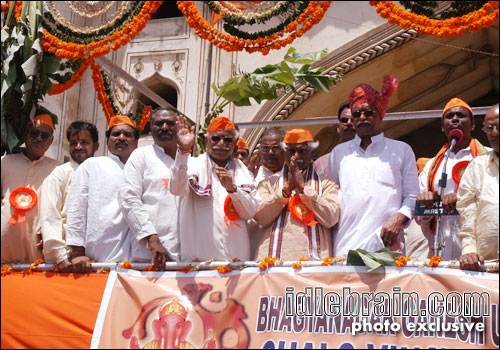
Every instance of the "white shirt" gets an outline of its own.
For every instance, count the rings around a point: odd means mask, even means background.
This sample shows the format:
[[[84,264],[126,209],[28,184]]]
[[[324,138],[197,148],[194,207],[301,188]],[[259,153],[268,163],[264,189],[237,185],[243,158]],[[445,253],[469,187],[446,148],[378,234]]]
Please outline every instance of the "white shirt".
[[[246,187],[244,191],[240,185],[245,184],[253,184],[253,177],[241,161],[234,159],[232,160],[239,163],[233,179],[238,191],[229,194],[235,209],[241,218],[226,226],[224,210],[224,203],[228,193],[221,184],[213,168],[213,162],[210,160],[211,192],[210,196],[201,196],[196,194],[188,184],[188,176],[193,174],[201,177],[206,168],[207,157],[206,153],[194,158],[187,154],[177,153],[174,166],[171,170],[171,179],[169,183],[169,189],[174,195],[182,196],[180,206],[179,232],[181,244],[181,261],[189,261],[196,259],[203,261],[213,258],[217,260],[229,261],[234,257],[247,262],[250,258],[250,245],[246,221],[254,217],[259,205],[259,201],[256,189]]]
[[[65,244],[67,213],[67,201],[72,175],[79,164],[72,160],[55,168],[44,181],[42,187],[43,196],[40,201],[40,210],[43,244],[43,253],[47,262],[54,261],[58,263],[69,258],[69,250]]]
[[[162,148],[155,144],[134,150],[127,161],[124,170],[124,181],[119,193],[119,203],[122,209],[124,216],[128,223],[132,234],[132,254],[134,260],[143,259],[151,260],[152,256],[150,250],[146,247],[144,238],[157,233],[160,241],[172,260],[178,261],[180,257],[180,249],[178,231],[178,221],[179,199],[171,194],[168,189],[168,182],[171,178],[170,168],[174,163],[174,159],[167,155]]]
[[[441,227],[441,241],[444,245],[441,255],[446,261],[460,258],[462,249],[459,235],[460,229],[460,215],[445,215],[441,217],[440,225]],[[448,160],[446,166],[447,181],[445,189],[443,191],[443,195],[455,192],[458,187],[452,177],[452,171],[454,166],[461,161],[470,161],[474,158],[469,146],[458,151],[457,153],[450,151]],[[420,193],[428,191],[427,181],[430,168],[435,159],[433,158],[427,162],[423,170],[419,176],[419,181]],[[430,228],[430,222],[432,216],[416,217],[417,223],[421,225],[424,235],[434,240],[434,235]],[[438,167],[434,181],[434,191],[439,192],[439,184],[444,164],[444,159]]]
[[[256,174],[255,179],[254,183],[256,187],[258,186],[260,182],[275,174],[275,173],[270,170],[266,167],[264,166],[260,166],[257,175]]]
[[[86,160],[74,172],[68,200],[67,221],[66,244],[85,247],[85,255],[98,262],[110,262],[130,260],[131,248],[129,228],[123,216],[118,203],[118,194],[122,181],[124,165],[117,156],[111,154],[107,156],[93,157]]]
[[[361,140],[357,134],[353,140],[337,145],[331,152],[328,167],[328,176],[339,184],[342,195],[340,196],[341,210],[337,233],[334,238],[334,256],[347,256],[349,250],[361,248],[373,252],[384,247],[380,234],[383,224],[396,213],[400,213],[412,220],[418,188],[417,168],[413,151],[406,143],[386,138],[381,133],[371,138],[372,143],[364,151],[360,146]]]

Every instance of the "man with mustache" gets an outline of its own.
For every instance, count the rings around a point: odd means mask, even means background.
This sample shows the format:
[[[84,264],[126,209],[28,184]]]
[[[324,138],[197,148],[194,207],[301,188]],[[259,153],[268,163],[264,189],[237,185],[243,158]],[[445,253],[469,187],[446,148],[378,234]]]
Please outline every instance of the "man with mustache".
[[[70,260],[70,252],[65,240],[66,236],[67,200],[72,176],[77,167],[87,159],[93,157],[99,146],[98,137],[98,130],[94,124],[84,121],[75,121],[68,127],[66,135],[69,142],[69,150],[71,161],[63,164],[54,169],[51,173],[44,181],[42,188],[43,195],[40,204],[41,221],[43,242],[43,252],[46,262],[51,263],[56,263],[61,272],[71,272],[72,268]]]
[[[268,256],[275,257],[285,260],[298,260],[302,257],[306,257],[312,260],[320,260],[332,255],[332,240],[330,228],[337,223],[339,217],[338,188],[337,184],[322,175],[318,175],[313,166],[313,151],[318,146],[309,130],[295,129],[287,132],[284,138],[285,164],[280,174],[275,174],[260,183],[258,189],[262,202],[254,218],[264,229],[256,238],[257,242],[255,260],[261,260]]]
[[[158,270],[164,270],[166,261],[178,261],[180,257],[180,252],[178,232],[178,221],[179,199],[171,194],[168,190],[168,183],[171,177],[170,169],[173,165],[177,149],[177,140],[175,134],[178,113],[176,109],[171,107],[160,107],[154,111],[150,120],[151,132],[155,144],[136,149],[131,155],[124,168],[124,181],[119,193],[119,202],[126,220],[132,233],[132,259],[138,261],[148,259]]]
[[[242,162],[232,157],[239,136],[234,125],[228,118],[220,116],[213,119],[208,127],[205,139],[208,152],[195,158],[189,157],[196,139],[193,127],[188,126],[186,118],[180,116],[176,130],[178,148],[174,165],[171,169],[170,190],[174,195],[181,196],[179,230],[182,262],[195,259],[202,261],[210,259],[229,261],[233,258],[250,260],[250,245],[246,221],[254,216],[259,204],[259,199],[253,183],[253,176]]]
[[[281,144],[285,135],[285,134],[282,130],[275,128],[270,128],[265,130],[261,137],[259,150],[252,158],[252,162],[256,163],[255,166],[256,171],[255,178],[255,185],[257,186],[263,180],[281,171],[283,167],[285,157],[285,153]]]
[[[497,102],[487,113],[482,130],[486,133],[493,150],[481,156],[474,158],[468,166],[460,182],[458,191],[457,210],[459,211],[461,220],[460,235],[462,246],[462,255],[460,259],[461,269],[483,271],[479,265],[486,260],[494,260],[498,261],[499,257],[499,140],[499,106]]]
[[[336,127],[338,133],[340,137],[339,144],[352,140],[355,136],[356,133],[354,129],[353,122],[349,105],[349,101],[345,101],[339,106],[338,116],[339,122]],[[319,173],[327,176],[328,161],[329,157],[329,152],[317,159],[314,163],[315,170]]]
[[[461,175],[470,161],[478,155],[486,153],[487,149],[477,140],[471,137],[471,132],[475,127],[474,115],[469,105],[459,98],[453,98],[446,105],[441,116],[441,129],[448,140],[451,130],[460,130],[463,134],[463,138],[457,142],[451,151],[446,166],[447,178],[442,200],[443,209],[448,213],[455,212],[457,197],[456,193]],[[438,195],[439,185],[444,164],[443,160],[450,143],[446,143],[434,158],[427,162],[425,167],[419,176],[420,193],[416,200],[431,209]],[[426,258],[434,256],[433,248],[436,231],[436,217],[428,216],[416,217],[416,222],[421,226],[422,234],[417,231],[408,237],[408,255],[417,258]],[[441,234],[441,241],[444,245],[441,255],[445,261],[459,258],[462,250],[459,236],[460,224],[460,219],[458,215],[445,215],[440,218]]]
[[[106,156],[89,158],[78,167],[73,175],[68,199],[66,244],[71,248],[71,260],[73,273],[86,273],[90,271],[90,259],[99,262],[112,262],[130,260],[131,254],[131,242],[128,224],[124,218],[118,202],[118,193],[120,189],[123,176],[123,169],[132,151],[136,149],[139,136],[139,132],[134,121],[126,116],[116,115],[110,119],[108,131],[106,131],[107,145],[110,153]]]
[[[47,114],[38,115],[28,123],[24,137],[26,149],[21,153],[4,155],[1,160],[1,263],[31,263],[42,257],[41,244],[39,205],[43,180],[50,174],[52,170],[61,163],[44,155],[52,143],[53,139],[54,125],[51,116]]]
[[[341,211],[337,234],[334,239],[334,255],[347,257],[348,251],[360,248],[372,252],[394,244],[393,249],[401,248],[399,236],[402,240],[402,229],[413,217],[416,197],[418,193],[418,182],[415,156],[410,146],[405,143],[384,137],[382,130],[382,121],[388,106],[389,98],[398,86],[398,80],[390,75],[385,75],[381,93],[363,82],[351,91],[349,102],[356,134],[354,139],[336,146],[331,152],[328,168],[329,177],[339,184],[341,193]]]

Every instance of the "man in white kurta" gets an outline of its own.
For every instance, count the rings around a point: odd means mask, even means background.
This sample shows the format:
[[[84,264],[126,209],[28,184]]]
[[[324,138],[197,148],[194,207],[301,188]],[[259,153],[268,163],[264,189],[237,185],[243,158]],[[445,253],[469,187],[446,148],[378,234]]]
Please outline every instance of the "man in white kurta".
[[[39,213],[42,183],[52,170],[61,163],[44,155],[53,141],[53,124],[50,115],[35,116],[33,123],[28,124],[24,137],[26,149],[23,153],[9,154],[2,157],[1,162],[1,263],[31,263],[42,257],[40,241],[40,217]],[[38,202],[29,210],[25,212],[25,221],[18,220],[12,221],[16,209],[10,203],[11,194],[17,189],[23,187],[27,187],[35,192]]]
[[[181,125],[177,125],[177,137],[179,148],[171,174],[169,189],[173,194],[181,197],[179,230],[181,246],[181,261],[190,261],[194,259],[203,261],[210,259],[229,261],[233,258],[244,260],[250,260],[250,241],[245,220],[252,219],[257,210],[259,203],[257,192],[253,183],[253,177],[244,164],[232,157],[238,135],[233,124],[228,118],[222,117],[215,118],[208,127],[208,133],[206,137],[207,152],[195,158],[191,157],[189,151],[194,145],[194,130],[188,128],[186,118],[180,117]]]
[[[125,116],[116,116],[111,119],[107,133],[107,144],[111,154],[107,156],[89,158],[79,166],[73,175],[68,201],[66,244],[72,248],[72,263],[74,272],[88,272],[90,267],[90,259],[99,262],[112,262],[129,260],[131,256],[131,247],[129,229],[118,203],[118,193],[122,182],[124,165],[131,153],[137,146],[139,132],[135,127],[135,123]]]
[[[99,145],[97,128],[91,123],[84,121],[75,121],[68,127],[67,134],[67,138],[69,142],[69,153],[71,158],[70,162],[65,163],[54,169],[44,181],[42,188],[43,195],[40,202],[40,209],[43,245],[43,252],[46,263],[56,263],[61,272],[71,272],[70,251],[65,242],[66,232],[67,206],[67,200],[72,176],[75,169],[85,160],[93,156]]]
[[[339,184],[342,194],[340,198],[341,213],[337,232],[334,238],[334,255],[347,257],[348,252],[359,248],[373,252],[390,245],[394,248],[403,239],[402,228],[412,219],[418,190],[417,171],[414,154],[410,146],[402,142],[385,138],[381,130],[382,121],[388,104],[388,99],[398,85],[396,78],[385,75],[382,93],[365,84],[361,84],[352,90],[349,100],[355,128],[357,133],[354,139],[336,146],[330,154],[328,173],[329,177]]]
[[[174,132],[177,118],[177,114],[173,109],[163,108],[155,111],[150,121],[152,134],[155,144],[136,149],[129,158],[124,169],[124,181],[119,193],[119,202],[126,220],[131,230],[133,237],[132,252],[133,260],[150,260],[160,268],[164,261],[157,263],[159,258],[154,258],[150,240],[158,239],[164,249],[160,254],[166,254],[165,259],[176,261],[180,259],[180,248],[178,232],[178,222],[179,198],[171,194],[168,189],[168,183],[171,177],[170,169],[174,164],[177,143]]]

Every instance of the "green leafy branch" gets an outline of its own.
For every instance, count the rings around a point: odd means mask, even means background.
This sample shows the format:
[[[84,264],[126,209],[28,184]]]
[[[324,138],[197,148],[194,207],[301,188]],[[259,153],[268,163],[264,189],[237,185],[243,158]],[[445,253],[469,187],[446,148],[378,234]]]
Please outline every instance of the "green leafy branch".
[[[385,269],[384,266],[395,266],[395,259],[397,256],[401,256],[402,252],[400,251],[392,251],[386,247],[374,252],[368,252],[362,249],[349,250],[347,260],[347,265],[360,266],[366,266],[368,271],[371,272],[375,270],[380,268]]]
[[[327,55],[327,49],[317,52],[302,54],[298,53],[295,48],[291,47],[285,56],[283,61],[277,64],[269,64],[263,67],[258,68],[250,73],[243,72],[234,76],[219,87],[212,83],[212,87],[218,97],[215,102],[211,110],[205,117],[203,125],[200,128],[197,139],[197,154],[206,152],[205,145],[204,136],[211,120],[222,113],[224,109],[229,103],[233,103],[237,106],[250,106],[252,98],[258,105],[264,100],[272,100],[277,98],[279,91],[288,87],[297,94],[295,84],[299,83],[304,85],[309,84],[315,88],[329,93],[331,85],[336,85],[342,79],[340,74],[331,76],[327,74],[321,74],[325,71],[326,67],[311,68],[312,64],[321,59]],[[297,67],[288,65],[290,64],[301,65]]]

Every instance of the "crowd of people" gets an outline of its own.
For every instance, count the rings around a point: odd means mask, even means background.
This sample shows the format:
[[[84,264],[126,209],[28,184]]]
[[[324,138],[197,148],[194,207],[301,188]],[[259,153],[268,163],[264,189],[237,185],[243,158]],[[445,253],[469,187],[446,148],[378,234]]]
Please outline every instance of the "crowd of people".
[[[450,141],[431,159],[417,162],[409,144],[384,137],[382,124],[390,97],[399,85],[397,79],[386,74],[381,92],[366,84],[356,86],[338,110],[340,143],[329,153],[314,161],[314,153],[319,144],[308,129],[295,129],[285,132],[275,128],[266,129],[260,139],[258,151],[252,156],[236,125],[225,116],[212,119],[205,136],[207,152],[196,157],[191,155],[196,139],[194,128],[172,107],[162,107],[155,110],[150,121],[153,145],[138,148],[139,130],[127,116],[113,116],[106,134],[108,156],[93,157],[99,146],[97,129],[93,124],[82,121],[72,122],[67,131],[71,161],[62,165],[44,155],[53,140],[54,125],[49,115],[38,115],[28,125],[24,136],[25,152],[3,156],[1,162],[1,263],[30,263],[41,257],[64,272],[87,273],[92,261],[105,262],[126,261],[149,262],[162,271],[166,261],[219,260],[259,260],[270,257],[296,261],[303,257],[318,261],[333,256],[347,256],[349,250],[361,248],[371,253],[387,246],[413,258],[428,258],[434,255],[434,239],[438,227],[442,243],[441,255],[447,260],[458,259],[463,269],[482,271],[481,262],[498,259],[499,211],[499,120],[498,103],[487,112],[482,129],[487,135],[491,148],[482,145],[470,135],[476,126],[473,112],[467,103],[457,98],[450,100],[443,110],[441,121],[442,131]],[[438,218],[431,216],[415,216],[416,202],[431,209],[438,199],[440,185],[442,205],[446,214]],[[450,138],[459,131],[460,137]]]

